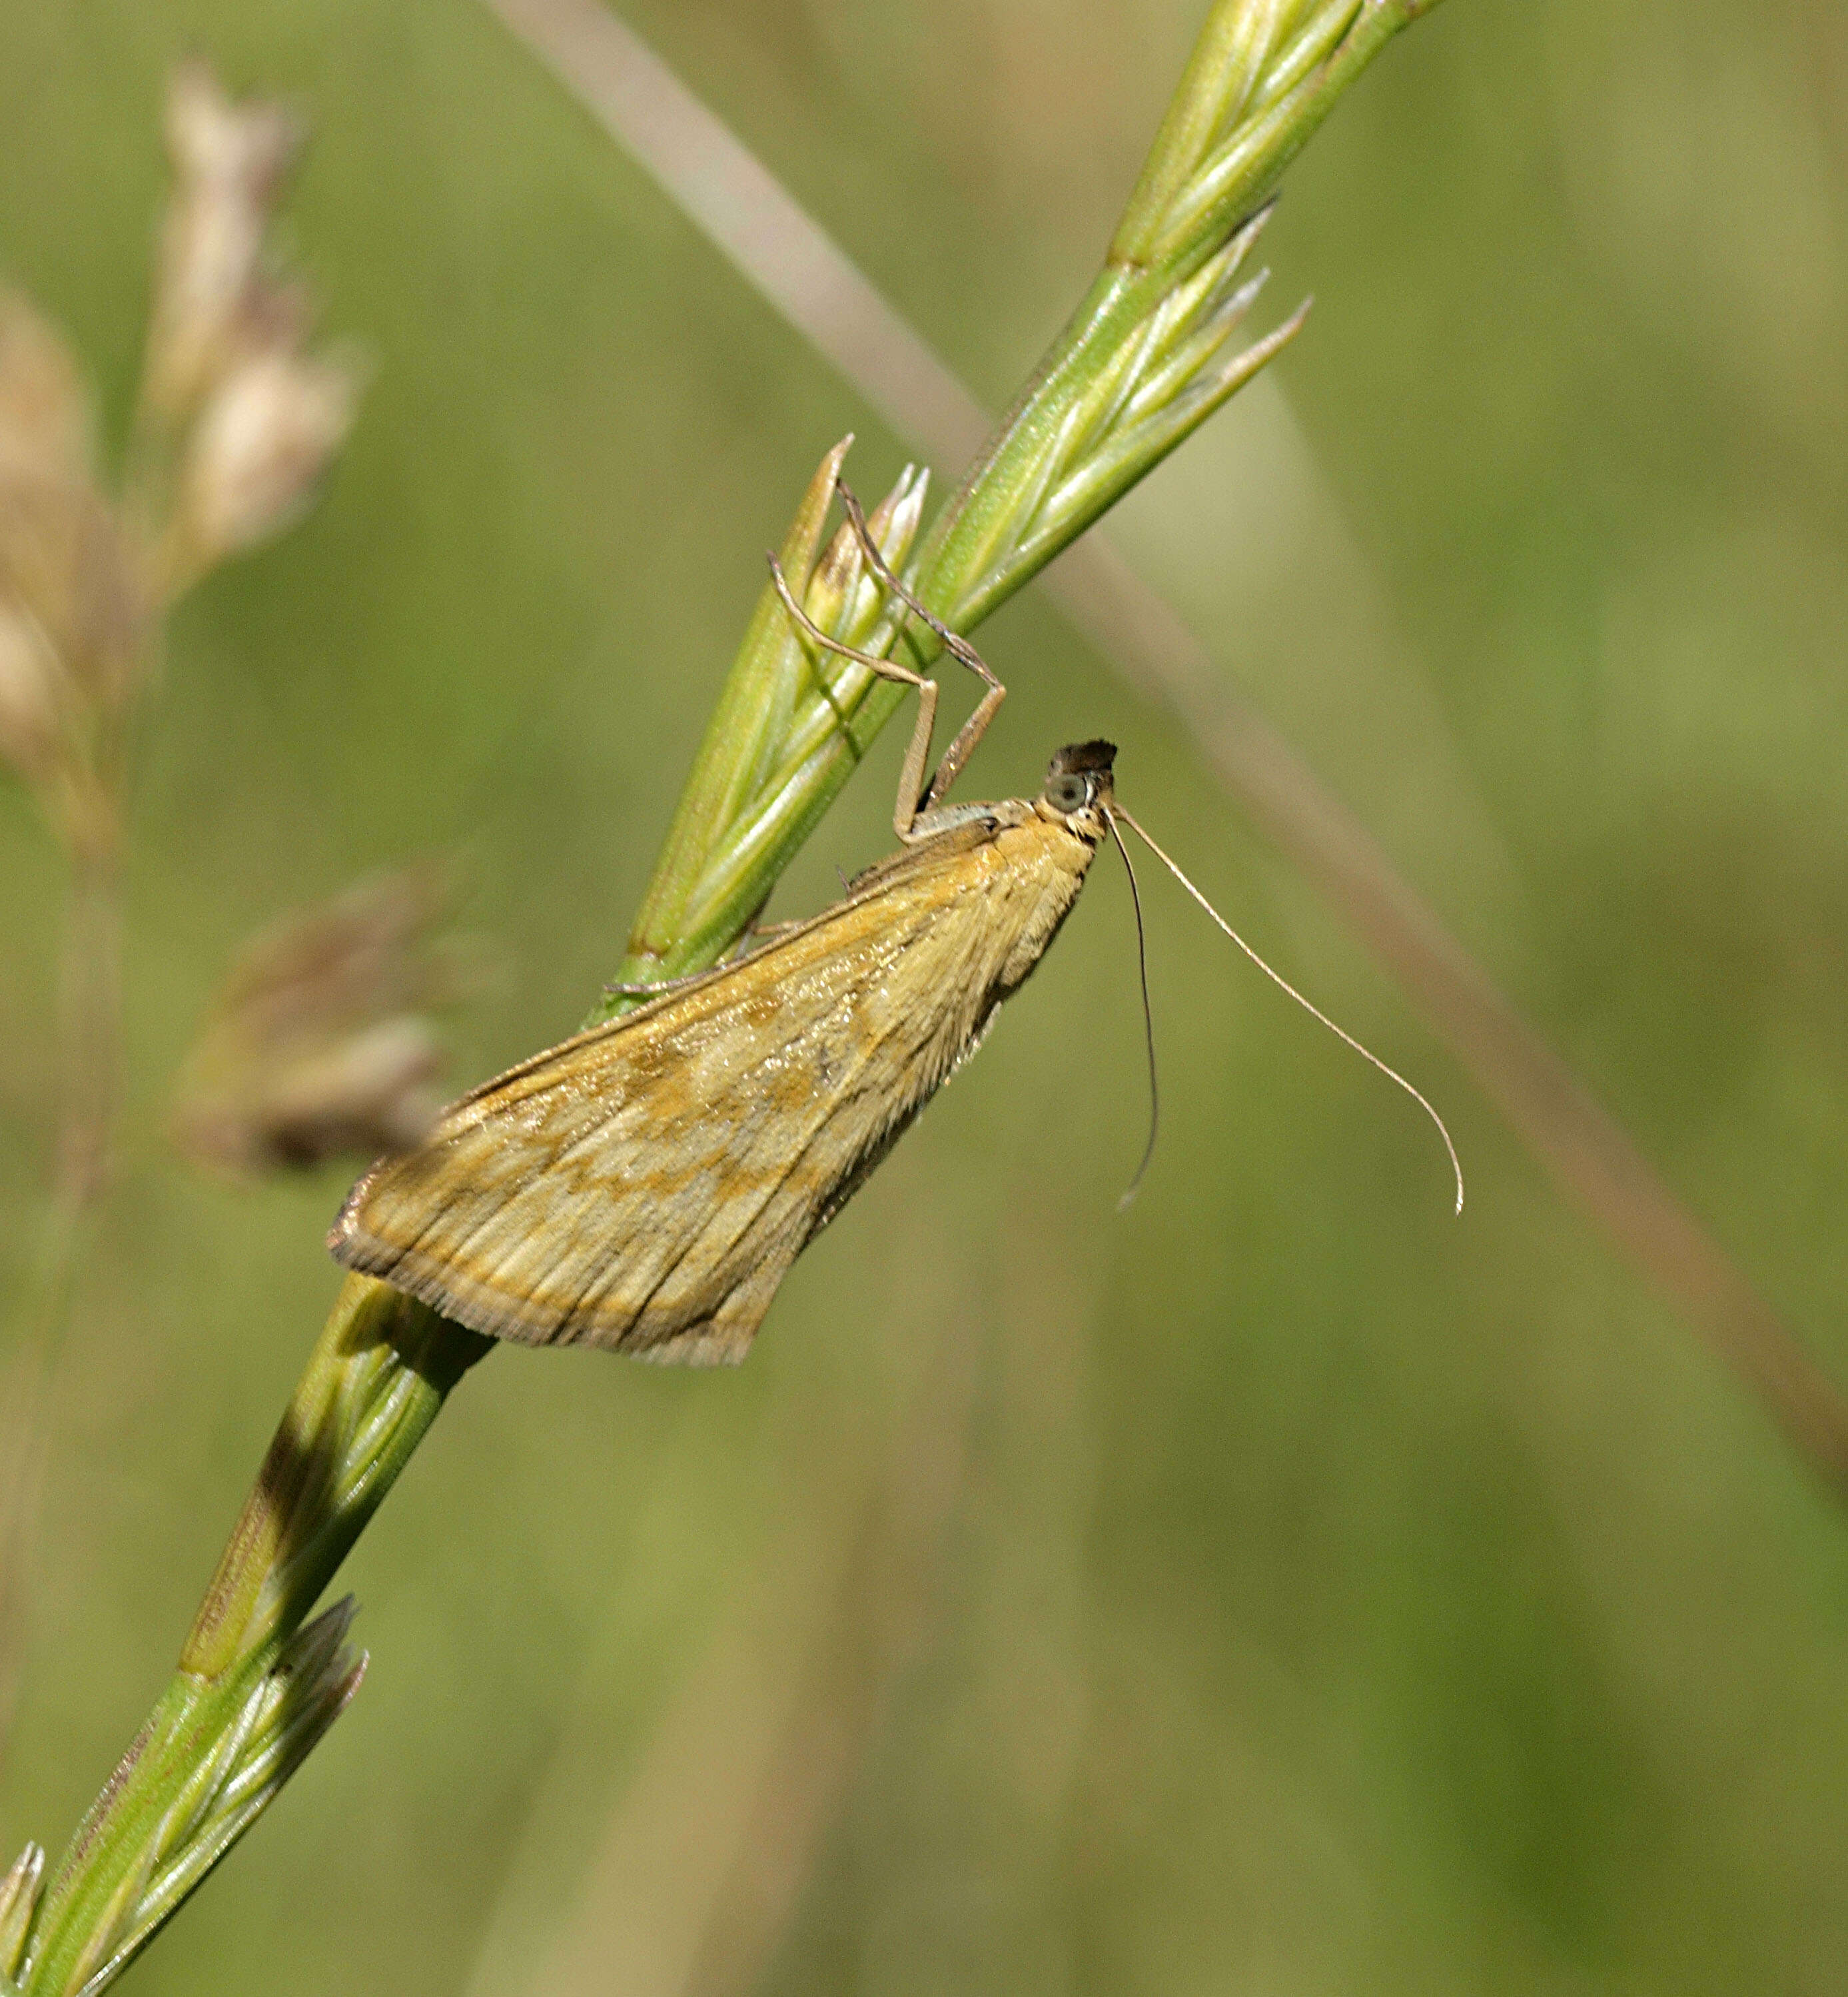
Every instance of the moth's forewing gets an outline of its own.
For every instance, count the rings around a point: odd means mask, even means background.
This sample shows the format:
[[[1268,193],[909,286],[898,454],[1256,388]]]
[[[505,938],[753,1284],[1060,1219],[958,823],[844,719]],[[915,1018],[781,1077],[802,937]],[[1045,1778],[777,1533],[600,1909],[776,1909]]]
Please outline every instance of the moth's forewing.
[[[861,876],[846,901],[749,958],[526,1062],[453,1105],[421,1148],[378,1166],[354,1188],[329,1240],[337,1260],[392,1282],[482,1333],[533,1343],[582,1343],[707,1364],[742,1357],[786,1269],[977,1040],[995,1006],[1029,972],[1077,895],[1092,847],[1024,802],[1001,804]]]

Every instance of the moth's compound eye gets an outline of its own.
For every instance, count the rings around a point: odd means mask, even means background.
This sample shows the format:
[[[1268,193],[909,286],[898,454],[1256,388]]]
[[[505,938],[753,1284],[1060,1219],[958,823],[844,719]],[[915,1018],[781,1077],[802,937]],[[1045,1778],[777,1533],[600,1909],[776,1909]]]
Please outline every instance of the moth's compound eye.
[[[1046,795],[1048,801],[1059,811],[1070,813],[1081,809],[1087,802],[1088,787],[1082,776],[1067,773],[1053,778],[1048,786]]]

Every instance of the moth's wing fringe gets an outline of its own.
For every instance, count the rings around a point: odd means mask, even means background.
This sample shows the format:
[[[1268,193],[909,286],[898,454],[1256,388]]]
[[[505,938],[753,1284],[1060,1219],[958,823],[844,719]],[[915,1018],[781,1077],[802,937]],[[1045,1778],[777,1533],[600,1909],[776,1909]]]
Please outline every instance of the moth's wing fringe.
[[[560,1335],[549,1319],[536,1321],[484,1285],[471,1284],[466,1293],[433,1267],[415,1267],[415,1261],[365,1233],[353,1233],[343,1241],[340,1256],[344,1266],[388,1282],[425,1303],[445,1317],[488,1337],[532,1346],[584,1344],[618,1351],[653,1364],[681,1364],[698,1367],[740,1364],[746,1355],[771,1298],[767,1295],[747,1323],[742,1311],[719,1313],[652,1340],[628,1337],[604,1342],[590,1336],[590,1326]]]

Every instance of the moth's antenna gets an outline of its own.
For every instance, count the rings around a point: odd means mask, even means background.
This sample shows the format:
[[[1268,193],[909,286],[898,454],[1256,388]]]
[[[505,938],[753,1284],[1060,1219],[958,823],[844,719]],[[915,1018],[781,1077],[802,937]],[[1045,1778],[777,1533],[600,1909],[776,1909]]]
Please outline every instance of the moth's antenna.
[[[1214,922],[1259,968],[1296,1002],[1413,1099],[1435,1124],[1447,1152],[1456,1181],[1456,1212],[1462,1212],[1464,1195],[1464,1179],[1458,1155],[1444,1122],[1431,1103],[1416,1087],[1326,1016],[1271,967],[1230,926],[1180,867],[1128,810],[1113,802],[1111,815],[1128,823]]]
[[[1115,822],[1114,809],[1105,813],[1112,837],[1124,861],[1129,878],[1138,935],[1139,969],[1144,1020],[1150,1099],[1150,1123],[1144,1151],[1130,1181],[1119,1200],[1119,1212],[1133,1202],[1155,1150],[1159,1128],[1159,1088],[1146,962],[1146,936],[1139,886],[1131,858]]]

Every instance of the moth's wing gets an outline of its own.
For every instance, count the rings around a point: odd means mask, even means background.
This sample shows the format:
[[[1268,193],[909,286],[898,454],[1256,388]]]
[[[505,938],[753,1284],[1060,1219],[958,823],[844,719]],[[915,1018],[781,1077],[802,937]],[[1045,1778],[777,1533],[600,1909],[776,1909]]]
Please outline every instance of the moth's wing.
[[[377,1165],[353,1190],[329,1239],[337,1260],[392,1282],[478,1331],[531,1343],[581,1343],[698,1363],[741,1358],[788,1266],[955,1065],[981,1025],[994,938],[985,933],[981,842],[964,838],[898,873],[740,964],[532,1060],[454,1104],[420,1148]]]

